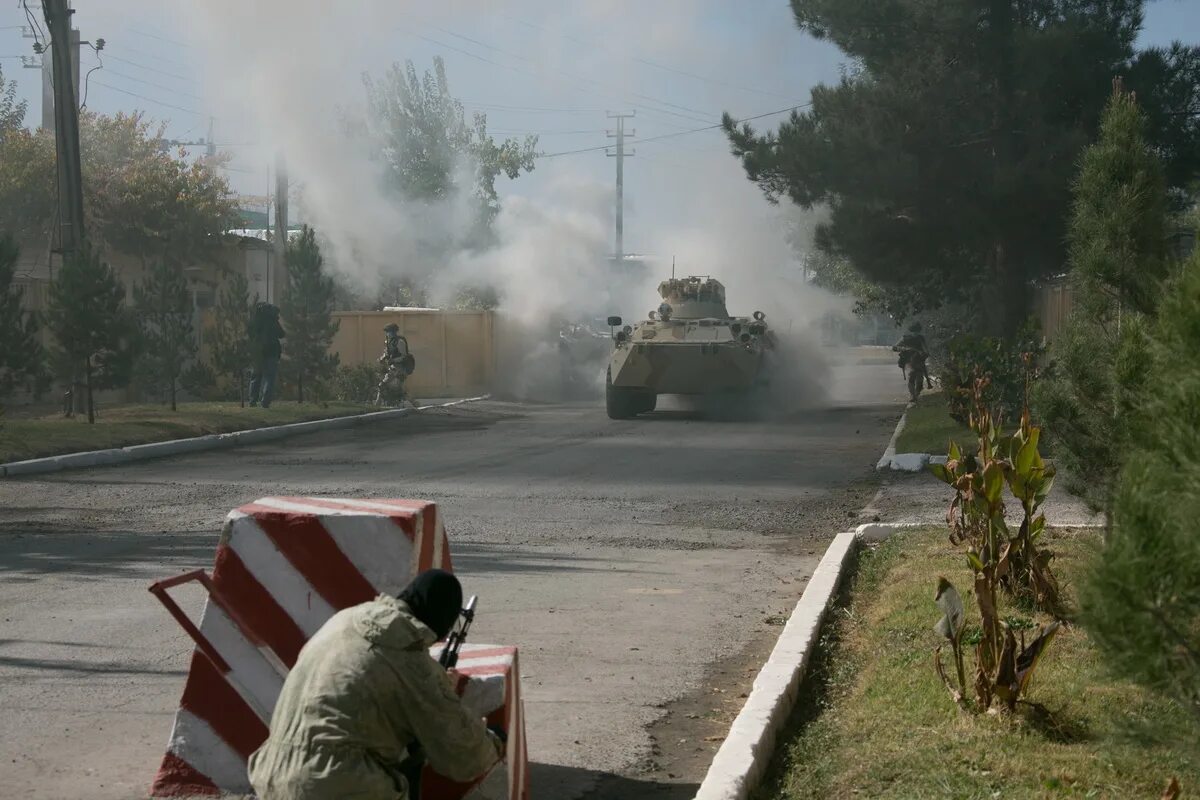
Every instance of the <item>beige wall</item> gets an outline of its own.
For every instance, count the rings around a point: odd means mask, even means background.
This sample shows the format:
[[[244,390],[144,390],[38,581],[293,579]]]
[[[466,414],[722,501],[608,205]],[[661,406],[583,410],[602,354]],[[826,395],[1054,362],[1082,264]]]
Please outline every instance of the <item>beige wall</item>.
[[[384,326],[394,322],[408,341],[416,362],[415,373],[408,379],[407,386],[414,396],[461,395],[489,391],[494,379],[493,316],[489,311],[415,311],[337,312],[333,316],[341,323],[330,350],[338,354],[341,365],[374,364],[384,349]]]
[[[1071,312],[1072,306],[1072,287],[1066,279],[1038,287],[1035,294],[1035,309],[1042,333],[1047,339],[1052,340],[1066,322]]]

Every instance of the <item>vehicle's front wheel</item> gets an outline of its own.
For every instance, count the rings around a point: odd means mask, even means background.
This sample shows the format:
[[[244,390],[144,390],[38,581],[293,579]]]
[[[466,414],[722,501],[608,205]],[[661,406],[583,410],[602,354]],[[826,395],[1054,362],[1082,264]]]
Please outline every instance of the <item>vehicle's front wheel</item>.
[[[639,398],[635,392],[629,389],[612,386],[611,369],[606,376],[606,409],[608,417],[615,420],[632,418],[639,412],[638,403]]]

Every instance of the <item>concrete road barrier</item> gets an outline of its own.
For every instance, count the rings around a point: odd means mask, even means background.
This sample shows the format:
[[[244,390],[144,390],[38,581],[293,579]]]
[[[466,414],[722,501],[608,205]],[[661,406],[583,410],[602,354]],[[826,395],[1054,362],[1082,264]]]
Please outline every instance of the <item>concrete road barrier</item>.
[[[254,429],[136,445],[126,447],[59,455],[0,464],[0,477],[15,477],[55,472],[60,470],[101,466],[249,444],[256,444],[302,434],[345,428],[375,421],[403,417],[420,410],[432,408],[446,408],[487,399],[490,394],[417,408],[402,408],[300,422]]]
[[[211,577],[199,570],[156,583],[151,589],[196,642],[180,705],[150,796],[161,797],[248,793],[247,758],[266,738],[270,718],[285,679],[305,642],[337,611],[372,599],[380,593],[397,594],[416,574],[432,567],[452,569],[449,543],[436,504],[418,500],[266,497],[230,512],[220,539]],[[517,647],[470,644],[461,653],[455,686],[470,708],[507,732],[507,758],[469,794],[481,800],[527,800],[529,787]],[[171,598],[168,590],[195,580],[209,592],[198,627],[193,625]],[[422,779],[424,796],[441,800],[460,800],[473,790],[471,786],[451,785],[427,769]]]

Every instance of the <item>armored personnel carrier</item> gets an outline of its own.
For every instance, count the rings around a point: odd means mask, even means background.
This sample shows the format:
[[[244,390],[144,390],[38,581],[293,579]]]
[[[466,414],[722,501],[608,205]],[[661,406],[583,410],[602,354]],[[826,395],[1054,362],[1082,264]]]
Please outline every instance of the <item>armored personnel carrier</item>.
[[[767,356],[774,350],[776,342],[760,310],[749,317],[731,317],[727,310],[724,285],[707,275],[664,280],[658,288],[663,301],[644,321],[622,327],[621,317],[609,317],[608,322],[613,329],[613,348],[606,379],[606,405],[609,418],[624,419],[655,409],[659,394],[691,395],[720,400],[725,407],[735,412],[740,404],[750,404],[753,393],[767,385],[768,373]]]

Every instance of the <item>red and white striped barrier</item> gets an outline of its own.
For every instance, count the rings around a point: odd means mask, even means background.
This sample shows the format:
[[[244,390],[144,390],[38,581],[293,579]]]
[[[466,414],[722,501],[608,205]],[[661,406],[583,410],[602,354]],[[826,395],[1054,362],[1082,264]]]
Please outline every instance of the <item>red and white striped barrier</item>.
[[[200,570],[157,583],[150,588],[197,643],[166,753],[150,793],[154,798],[250,792],[246,764],[250,755],[266,738],[270,716],[286,676],[304,643],[337,611],[372,599],[380,593],[397,594],[417,573],[435,566],[451,570],[450,550],[436,504],[412,500],[369,500],[279,497],[263,498],[229,513],[219,543],[211,578]],[[422,791],[423,800],[458,800],[469,797],[523,800],[528,796],[525,742],[516,648],[467,644],[460,658],[458,689],[479,713],[508,731],[506,782],[492,776],[474,786],[448,783],[430,775],[429,788]],[[191,580],[200,583],[209,593],[198,627],[169,596],[168,589]]]

